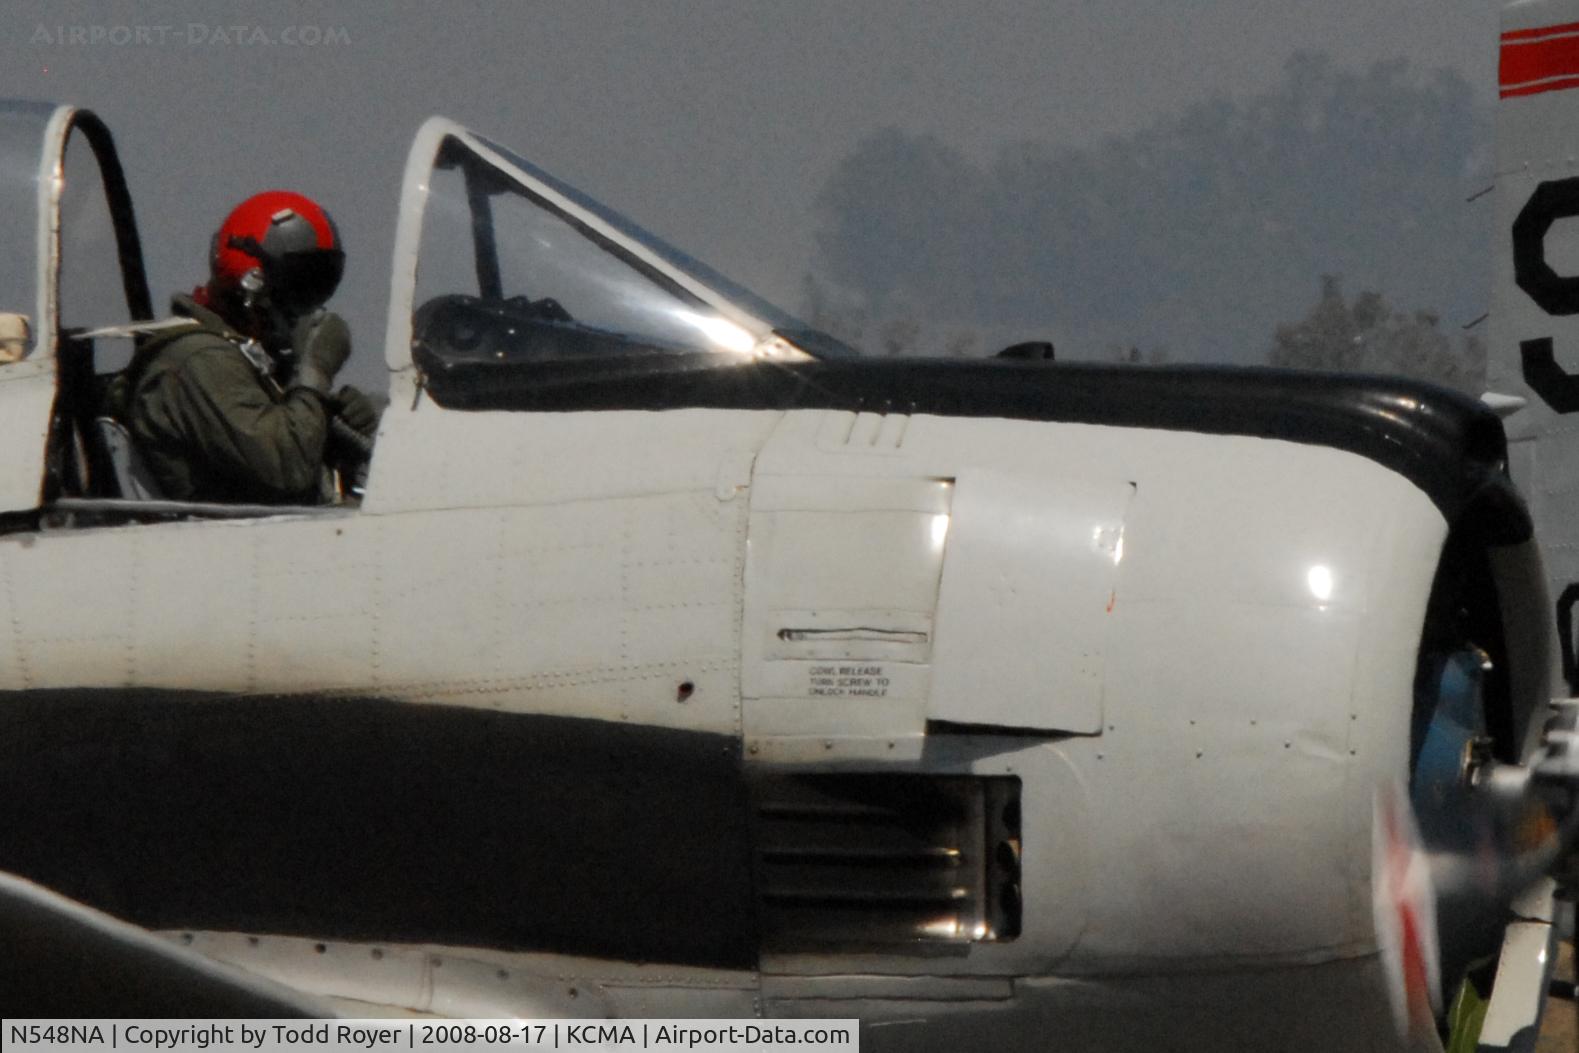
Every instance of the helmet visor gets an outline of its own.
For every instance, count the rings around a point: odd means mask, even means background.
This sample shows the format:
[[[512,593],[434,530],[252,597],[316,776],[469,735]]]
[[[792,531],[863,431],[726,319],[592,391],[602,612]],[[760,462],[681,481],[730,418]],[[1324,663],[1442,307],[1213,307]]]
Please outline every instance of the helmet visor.
[[[338,249],[313,249],[304,251],[286,252],[265,263],[265,277],[270,297],[277,307],[295,314],[304,314],[323,305],[338,287],[344,268],[344,252]]]

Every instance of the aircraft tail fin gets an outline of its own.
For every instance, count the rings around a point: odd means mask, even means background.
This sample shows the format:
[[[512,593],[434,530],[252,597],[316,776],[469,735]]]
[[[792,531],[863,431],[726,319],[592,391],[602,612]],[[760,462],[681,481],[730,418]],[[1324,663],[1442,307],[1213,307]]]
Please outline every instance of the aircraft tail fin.
[[[1495,163],[1495,265],[1488,351],[1488,400],[1503,418],[1509,441],[1509,468],[1530,506],[1545,563],[1549,595],[1579,594],[1567,586],[1579,582],[1579,0],[1516,0],[1503,8],[1500,40]]]

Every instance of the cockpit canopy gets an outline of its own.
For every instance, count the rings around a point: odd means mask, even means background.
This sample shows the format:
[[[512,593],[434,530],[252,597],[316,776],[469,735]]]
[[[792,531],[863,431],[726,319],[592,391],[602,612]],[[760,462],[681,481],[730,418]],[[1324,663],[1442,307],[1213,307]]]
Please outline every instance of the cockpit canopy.
[[[684,369],[700,364],[849,355],[850,351],[493,143],[439,118],[425,124],[414,145],[402,221],[417,231],[410,301],[410,348],[419,365],[449,366],[487,362],[557,364],[642,358],[648,367],[667,362]],[[391,340],[391,367],[400,368],[398,343]],[[425,161],[422,181],[414,186],[410,173]]]

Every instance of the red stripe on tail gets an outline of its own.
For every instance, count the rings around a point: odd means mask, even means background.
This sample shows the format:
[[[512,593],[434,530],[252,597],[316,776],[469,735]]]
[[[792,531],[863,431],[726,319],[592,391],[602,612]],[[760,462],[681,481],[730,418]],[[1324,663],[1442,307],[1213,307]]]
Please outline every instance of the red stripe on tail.
[[[1505,37],[1500,54],[1499,85],[1501,97],[1564,89],[1575,86],[1568,81],[1579,77],[1579,26],[1574,26],[1575,34],[1536,40],[1508,41]]]
[[[1502,42],[1506,43],[1515,41],[1537,39],[1544,37],[1558,34],[1579,32],[1579,23],[1569,23],[1554,26],[1508,31],[1501,35]]]
[[[1506,98],[1531,95],[1552,91],[1566,90],[1579,87],[1579,76],[1572,76],[1526,85],[1504,89],[1499,93],[1501,98]]]

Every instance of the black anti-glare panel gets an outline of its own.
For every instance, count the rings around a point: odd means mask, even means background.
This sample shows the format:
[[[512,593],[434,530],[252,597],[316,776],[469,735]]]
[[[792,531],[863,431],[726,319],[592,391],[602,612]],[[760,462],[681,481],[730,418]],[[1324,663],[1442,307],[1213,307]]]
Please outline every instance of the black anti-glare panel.
[[[1469,511],[1491,543],[1512,544],[1532,537],[1532,519],[1505,472],[1506,443],[1500,420],[1480,401],[1429,383],[1391,377],[1238,367],[1134,367],[1006,361],[856,359],[741,363],[722,355],[648,354],[622,358],[478,361],[447,360],[420,346],[415,354],[429,392],[440,405],[458,409],[558,412],[610,410],[731,409],[821,409],[1052,421],[1259,437],[1328,446],[1367,457],[1411,480],[1429,495],[1451,523]]]

